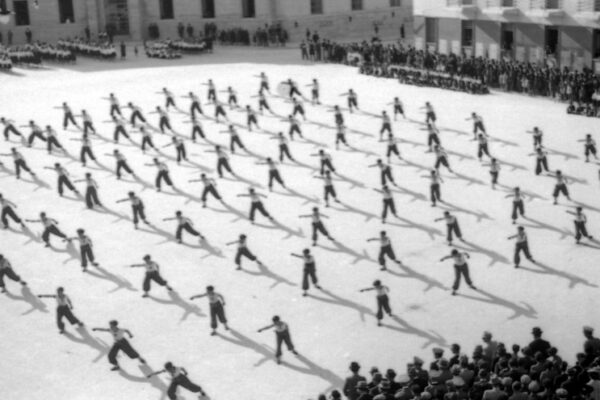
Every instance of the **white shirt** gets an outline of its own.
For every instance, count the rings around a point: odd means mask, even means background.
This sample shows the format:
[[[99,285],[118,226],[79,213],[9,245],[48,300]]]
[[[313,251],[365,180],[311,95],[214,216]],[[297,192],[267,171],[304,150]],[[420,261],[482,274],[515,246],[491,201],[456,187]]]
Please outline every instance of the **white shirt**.
[[[466,259],[464,254],[463,253],[459,253],[455,255],[452,255],[453,260],[454,258],[455,265],[460,266],[465,265],[466,263]]]

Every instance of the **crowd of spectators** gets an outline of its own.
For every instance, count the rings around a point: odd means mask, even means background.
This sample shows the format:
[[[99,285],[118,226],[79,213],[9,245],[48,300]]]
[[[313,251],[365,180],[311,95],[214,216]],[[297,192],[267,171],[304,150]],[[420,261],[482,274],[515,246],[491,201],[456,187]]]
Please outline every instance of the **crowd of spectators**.
[[[370,378],[360,375],[360,364],[352,362],[349,368],[352,374],[347,378],[342,391],[334,390],[328,397],[322,393],[317,400],[346,398],[350,400],[570,400],[598,400],[600,396],[600,339],[594,336],[592,327],[583,327],[585,340],[582,352],[577,354],[574,364],[568,364],[558,353],[558,349],[542,338],[543,332],[538,326],[532,329],[533,340],[524,347],[514,343],[509,350],[505,343],[494,341],[491,333],[484,332],[481,345],[476,346],[470,357],[462,352],[459,344],[452,344],[449,357],[444,357],[444,349],[433,348],[433,360],[427,369],[424,365],[424,361],[416,356],[403,373],[397,374],[394,369],[380,370],[376,367],[370,368]]]
[[[285,45],[289,39],[289,33],[278,23],[272,24],[265,24],[264,27],[259,27],[253,31],[238,27],[225,29],[218,31],[218,35],[216,36],[220,44],[237,45],[243,45],[248,46],[252,45],[265,47],[272,46],[285,46]]]
[[[12,62],[7,52],[2,49],[0,49],[0,70],[8,71],[12,69]]]
[[[495,60],[484,57],[469,57],[464,54],[459,55],[453,54],[446,55],[436,52],[418,50],[414,47],[397,44],[384,44],[378,39],[353,43],[338,43],[320,38],[315,32],[300,44],[302,58],[315,61],[343,63],[363,66],[363,72],[391,76],[397,71],[403,72],[400,77],[404,82],[462,90],[459,87],[477,86],[476,92],[485,92],[488,87],[510,92],[520,93],[532,96],[542,96],[569,103],[580,113],[592,116],[600,116],[600,77],[587,68],[578,72],[567,67],[559,68],[549,63],[532,63],[513,60]],[[404,67],[393,69],[389,66]]]
[[[91,57],[103,60],[114,60],[117,56],[117,50],[115,46],[107,40],[103,41],[89,41],[81,37],[77,37],[70,39],[60,39],[57,44],[57,46],[72,51],[74,54],[89,57]]]
[[[157,42],[151,42],[149,41],[144,43],[144,48],[147,58],[173,59],[177,59],[182,57],[181,52],[173,49],[170,45],[172,41],[168,40]]]

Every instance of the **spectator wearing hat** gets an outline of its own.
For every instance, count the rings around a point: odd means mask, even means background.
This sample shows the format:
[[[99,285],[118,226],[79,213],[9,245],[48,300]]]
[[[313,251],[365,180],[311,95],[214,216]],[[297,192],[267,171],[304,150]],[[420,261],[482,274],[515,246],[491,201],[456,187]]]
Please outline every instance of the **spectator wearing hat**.
[[[393,392],[391,392],[391,385],[388,379],[382,379],[378,386],[371,391],[371,395],[373,395],[373,400],[394,400]]]
[[[460,375],[461,371],[461,367],[458,365],[453,365],[450,369],[451,375],[452,375],[451,379],[450,379],[446,381],[446,385],[449,386],[451,385],[457,388],[459,388],[466,385],[464,380]]]
[[[374,396],[379,393],[378,392],[378,387],[381,382],[383,379],[383,374],[382,374],[378,371],[372,373],[372,378],[371,382],[368,383],[369,393],[372,395],[370,396]]]
[[[449,360],[449,363],[450,367],[455,366],[453,365],[458,365],[460,360],[460,345],[456,343],[455,343],[451,345],[451,348],[452,356]]]
[[[430,363],[430,370],[434,370],[439,369],[439,361],[443,358],[444,350],[444,349],[437,347],[433,348],[432,351],[435,360]]]
[[[468,356],[464,355],[460,359],[460,376],[464,381],[466,386],[470,387],[473,381],[474,381],[475,373],[473,366],[469,363]]]
[[[493,387],[490,382],[489,372],[485,369],[480,369],[478,373],[478,379],[473,385],[470,394],[470,400],[482,400],[485,392]]]
[[[372,400],[372,396],[369,393],[368,385],[366,381],[359,381],[356,386],[356,390],[358,395],[357,400]]]
[[[517,381],[512,383],[512,394],[509,398],[508,400],[528,400],[528,396],[527,393],[523,392],[523,386],[521,382]]]
[[[394,369],[387,369],[385,376],[385,378],[389,381],[390,385],[390,389],[391,393],[394,393],[398,391],[402,386],[401,382],[396,382],[395,379],[397,375]]]
[[[543,353],[539,351],[535,353],[534,358],[536,362],[530,367],[529,374],[532,378],[532,379],[537,380],[539,379],[540,375],[546,368],[546,357]]]
[[[551,346],[549,342],[541,338],[543,331],[538,327],[534,327],[531,332],[534,338],[533,341],[530,342],[529,347],[534,354],[540,352],[546,357]]]
[[[600,339],[593,337],[593,328],[586,325],[583,329],[583,333],[586,339],[584,343],[584,352],[586,355],[586,360],[583,366],[584,368],[591,364],[594,359],[600,355]]]
[[[357,391],[357,387],[358,383],[363,381],[366,382],[366,377],[359,375],[360,365],[354,361],[350,363],[349,369],[352,373],[352,375],[346,378],[343,390],[344,395],[350,400],[357,400],[359,396],[359,392]]]
[[[337,390],[333,390],[330,395],[330,398],[333,400],[341,400],[342,398],[341,393]]]
[[[600,400],[600,367],[595,367],[587,371],[590,379],[586,385],[591,388],[590,399],[593,400]]]
[[[528,372],[533,364],[535,363],[533,356],[529,347],[527,346],[526,346],[521,349],[522,356],[519,359],[519,363],[522,368],[524,368],[524,370]]]
[[[418,357],[414,357],[413,362],[413,367],[409,371],[409,375],[410,373],[414,374],[412,381],[420,387],[421,389],[426,387],[429,381],[429,375],[427,371],[423,369],[423,360]]]
[[[483,347],[483,358],[491,366],[494,357],[498,346],[497,342],[492,340],[492,334],[486,330],[483,334],[482,339],[485,344]]]
[[[483,396],[483,400],[500,400],[508,395],[503,391],[502,388],[503,387],[500,378],[495,378],[491,380],[492,388],[484,391]]]

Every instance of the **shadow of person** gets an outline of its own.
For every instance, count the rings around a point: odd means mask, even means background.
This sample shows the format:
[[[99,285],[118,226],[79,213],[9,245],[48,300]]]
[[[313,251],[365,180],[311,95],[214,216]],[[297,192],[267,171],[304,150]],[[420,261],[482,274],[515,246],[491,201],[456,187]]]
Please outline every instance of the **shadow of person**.
[[[191,313],[200,317],[206,317],[206,314],[202,313],[201,309],[197,305],[189,303],[182,299],[177,292],[173,291],[169,291],[168,296],[169,296],[169,300],[159,298],[149,294],[148,298],[160,304],[167,305],[173,305],[181,308],[184,312],[180,319],[180,323],[186,320]]]
[[[242,268],[241,271],[249,275],[256,276],[263,276],[267,278],[271,279],[275,282],[270,286],[270,290],[271,289],[280,284],[286,284],[290,286],[297,286],[296,284],[288,280],[284,277],[275,273],[271,270],[263,263],[257,264],[258,268],[258,272],[249,270]]]
[[[353,213],[364,216],[365,218],[365,222],[370,220],[373,219],[377,219],[380,217],[377,215],[369,212],[352,206],[344,201],[339,201],[338,205],[339,204],[341,205],[345,208],[334,207],[330,207],[330,208],[340,212],[348,212]]]
[[[438,208],[443,209],[450,211],[454,210],[454,211],[462,213],[473,216],[477,218],[477,222],[481,222],[484,219],[492,221],[493,219],[486,213],[482,211],[476,211],[464,208],[447,201],[442,202]]]
[[[79,252],[77,250],[72,242],[73,241],[67,241],[67,245],[64,249],[60,249],[55,247],[51,244],[49,248],[53,251],[57,253],[63,253],[68,255],[69,256],[64,262],[63,260],[63,265],[64,265],[72,261],[79,261],[81,260]]]
[[[304,200],[304,203],[301,205],[305,205],[311,203],[319,204],[320,202],[319,198],[315,196],[311,197],[302,193],[299,192],[294,189],[287,187],[286,186],[287,193],[283,191],[275,191],[271,192],[274,193],[284,196],[292,197],[296,197]]]
[[[134,288],[132,283],[127,280],[121,276],[116,275],[101,267],[98,266],[93,269],[88,269],[86,273],[91,276],[100,279],[106,280],[114,283],[116,286],[115,288],[109,291],[109,293],[113,293],[121,289],[125,289],[133,292],[137,292],[137,289]]]
[[[562,240],[568,237],[572,236],[572,232],[565,228],[562,229],[540,221],[532,218],[528,216],[523,216],[522,218],[527,221],[531,222],[533,224],[526,224],[522,223],[521,226],[528,227],[534,229],[538,229],[550,231],[555,232],[561,235],[560,240]]]
[[[514,312],[508,319],[509,320],[515,319],[521,316],[533,319],[537,319],[537,311],[532,306],[525,302],[520,302],[520,304],[501,298],[486,291],[478,288],[476,293],[482,294],[482,297],[462,294],[457,294],[457,295],[468,299],[502,307]]]
[[[28,240],[23,244],[26,245],[34,242],[41,243],[43,242],[42,239],[32,232],[28,226],[24,226],[21,230],[18,230],[11,227],[8,230],[17,234],[23,235],[27,237],[29,240]]]
[[[40,300],[37,296],[32,293],[28,286],[22,286],[21,291],[21,296],[15,295],[7,290],[5,294],[10,299],[19,301],[23,301],[29,304],[32,307],[21,314],[22,315],[27,315],[35,311],[43,312],[44,313],[48,313],[45,303]]]
[[[404,222],[404,224],[399,224],[392,222],[386,222],[387,224],[395,226],[405,227],[409,229],[414,229],[421,230],[429,236],[431,240],[435,240],[435,236],[443,236],[442,232],[438,229],[422,224],[416,222],[403,217],[397,215],[396,218],[399,220]]]
[[[346,246],[342,243],[336,240],[337,241],[330,242],[336,247],[328,247],[321,244],[317,244],[317,246],[325,250],[338,253],[345,253],[354,258],[354,259],[350,264],[354,265],[360,261],[363,260],[371,262],[376,263],[376,261],[370,257],[365,249],[363,249],[362,254]]]
[[[382,323],[381,326],[394,331],[400,332],[406,334],[418,336],[426,340],[426,342],[420,348],[425,348],[431,345],[437,345],[443,347],[447,347],[447,342],[441,335],[436,332],[431,330],[427,331],[417,328],[411,325],[406,321],[399,317],[395,315],[390,317],[394,321],[400,326]]]
[[[99,352],[96,358],[91,362],[95,363],[108,354],[110,347],[103,341],[92,336],[85,327],[77,327],[75,330],[79,333],[80,337],[78,337],[71,333],[66,330],[63,335],[70,340],[76,343],[86,345]]]
[[[238,346],[247,348],[257,353],[263,357],[254,364],[254,367],[257,367],[272,359],[274,360],[274,352],[269,349],[266,345],[260,344],[258,343],[234,329],[230,328],[229,332],[232,337],[219,334],[219,332],[217,335],[220,339]]]
[[[156,375],[150,378],[146,378],[148,383],[153,387],[161,392],[161,396],[159,400],[162,400],[166,398],[166,392],[168,389],[167,385]],[[138,367],[145,377],[154,372],[147,364],[140,364]]]
[[[487,249],[468,240],[465,240],[461,243],[464,243],[464,247],[458,244],[455,244],[452,246],[458,249],[480,253],[490,258],[490,262],[487,266],[492,266],[497,263],[512,265],[509,259],[503,255],[499,253],[489,249]]]
[[[440,282],[424,274],[418,272],[411,268],[407,265],[403,263],[398,267],[404,271],[405,271],[405,274],[399,274],[395,272],[391,269],[386,269],[387,272],[392,275],[403,278],[411,278],[419,280],[423,282],[427,285],[423,291],[426,292],[433,288],[438,288],[445,291],[449,289]]]
[[[594,288],[597,288],[598,286],[581,277],[553,268],[537,260],[535,262],[536,266],[540,267],[541,270],[520,266],[519,269],[524,270],[535,273],[553,275],[566,280],[569,281],[569,288],[574,288],[578,284]]]
[[[220,258],[225,258],[222,251],[218,248],[212,245],[206,240],[202,240],[199,245],[199,248],[206,251],[208,253],[200,258],[204,259],[208,257],[213,256]]]
[[[138,367],[143,376],[136,376],[131,374],[123,369],[119,369],[119,375],[130,382],[144,384],[148,384],[157,390],[161,392],[161,400],[166,398],[166,393],[167,387],[158,377],[148,378],[146,376],[152,372],[151,368],[146,365],[142,364],[138,366]]]
[[[282,240],[290,239],[292,236],[296,236],[302,238],[306,237],[305,236],[301,228],[294,230],[274,218],[271,221],[272,225],[268,225],[259,223],[254,223],[255,226],[267,229],[278,229],[288,234],[284,238],[283,236]]]
[[[310,294],[309,298],[326,303],[348,308],[353,309],[357,311],[362,322],[365,322],[365,315],[375,317],[375,313],[369,308],[363,305],[341,297],[333,293],[326,289],[323,288],[319,291],[322,293],[329,297],[329,298],[319,296],[314,294]]]
[[[395,187],[399,190],[394,190],[392,189],[393,192],[406,194],[411,196],[413,198],[411,202],[417,201],[418,200],[428,202],[428,198],[424,194],[417,192],[413,191],[409,189],[396,184],[395,183]]]

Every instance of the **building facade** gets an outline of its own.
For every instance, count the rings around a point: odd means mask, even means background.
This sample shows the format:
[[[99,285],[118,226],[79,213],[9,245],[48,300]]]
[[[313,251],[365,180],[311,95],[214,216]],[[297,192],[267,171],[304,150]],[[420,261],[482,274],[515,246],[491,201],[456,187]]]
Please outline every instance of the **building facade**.
[[[407,40],[411,40],[413,12],[412,0],[0,0],[0,8],[4,7],[13,13],[8,21],[4,18],[0,19],[0,30],[5,38],[8,30],[12,31],[15,43],[22,43],[25,39],[24,31],[28,28],[32,31],[34,40],[38,39],[53,42],[62,37],[82,35],[87,26],[93,35],[104,30],[107,24],[111,24],[119,37],[128,40],[142,40],[148,37],[148,24],[157,23],[162,38],[173,38],[177,36],[178,23],[192,24],[197,32],[207,23],[215,23],[219,29],[237,27],[252,29],[278,21],[288,32],[292,41],[299,41],[307,30],[316,30],[325,38],[363,39],[372,36],[375,30],[386,39],[399,39],[401,30]]]
[[[421,49],[426,48],[446,54],[450,53],[480,56],[485,56],[495,59],[501,58],[532,62],[545,62],[563,67],[571,67],[579,70],[585,67],[591,68],[599,64],[600,52],[600,0],[415,0],[415,45]]]

